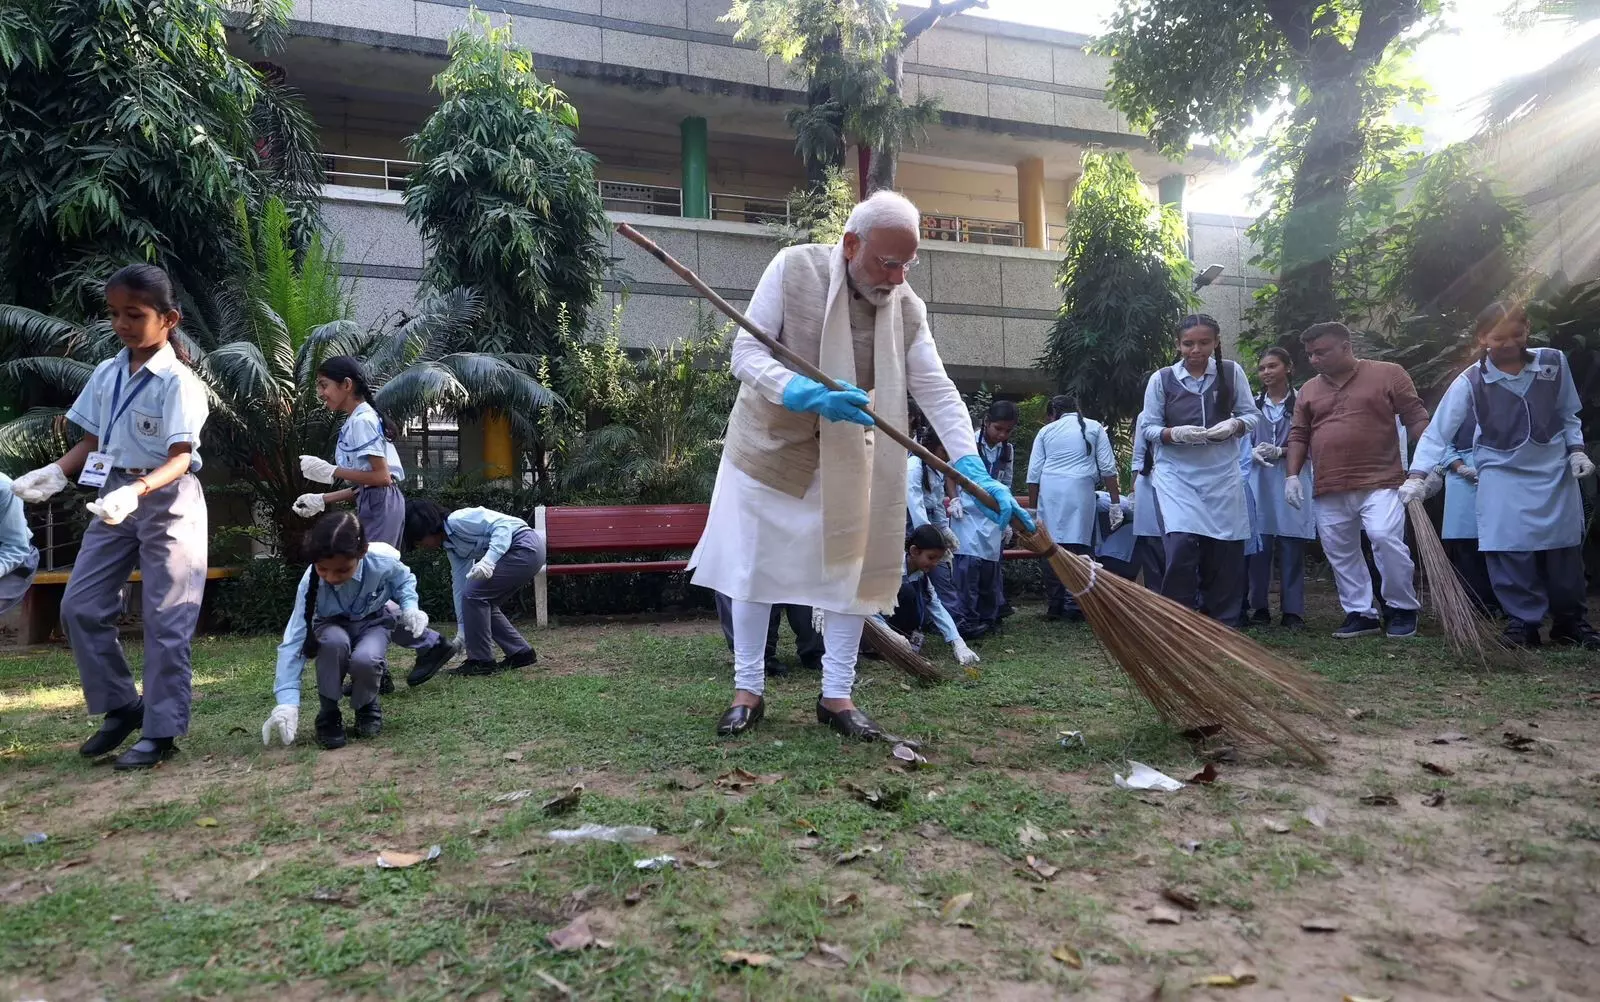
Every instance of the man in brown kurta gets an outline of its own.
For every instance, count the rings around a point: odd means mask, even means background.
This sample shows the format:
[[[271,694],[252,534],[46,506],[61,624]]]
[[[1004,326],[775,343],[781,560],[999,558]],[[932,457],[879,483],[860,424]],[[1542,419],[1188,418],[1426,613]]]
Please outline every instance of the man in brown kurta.
[[[1300,336],[1312,366],[1319,373],[1299,389],[1288,443],[1286,501],[1297,508],[1305,502],[1298,474],[1309,456],[1313,471],[1316,522],[1347,619],[1333,635],[1342,639],[1375,634],[1385,629],[1378,617],[1370,575],[1360,547],[1360,532],[1366,531],[1382,581],[1383,599],[1390,611],[1387,635],[1406,638],[1416,633],[1418,603],[1414,585],[1414,564],[1404,539],[1405,511],[1399,488],[1405,481],[1397,423],[1403,424],[1411,441],[1417,441],[1428,424],[1428,415],[1407,372],[1397,364],[1356,358],[1349,329],[1339,322],[1315,324]]]

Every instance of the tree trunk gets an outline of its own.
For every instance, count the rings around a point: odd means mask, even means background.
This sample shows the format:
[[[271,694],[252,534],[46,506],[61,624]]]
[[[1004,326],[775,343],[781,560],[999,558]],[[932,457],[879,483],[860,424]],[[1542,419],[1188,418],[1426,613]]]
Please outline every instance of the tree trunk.
[[[878,190],[891,190],[895,187],[898,152],[891,144],[880,143],[872,149],[869,169],[864,180],[865,195],[869,195]],[[888,83],[887,102],[897,108],[903,104],[902,90],[903,80],[903,51],[891,50],[884,58],[883,67]]]
[[[842,113],[836,109],[831,116],[834,120],[836,140],[829,144],[829,148],[805,159],[808,186],[814,189],[825,183],[829,167],[838,170],[844,167],[846,151],[843,134]],[[807,100],[808,110],[815,114],[817,109],[833,101],[832,89],[826,84],[812,80],[807,86]],[[823,53],[835,58],[842,49],[842,38],[834,32],[823,43]]]

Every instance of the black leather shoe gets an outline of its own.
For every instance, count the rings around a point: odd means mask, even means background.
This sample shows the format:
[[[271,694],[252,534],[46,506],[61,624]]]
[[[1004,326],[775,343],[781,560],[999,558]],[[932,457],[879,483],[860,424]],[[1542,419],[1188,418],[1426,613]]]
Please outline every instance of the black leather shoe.
[[[371,703],[355,710],[355,736],[359,738],[376,738],[382,731],[382,717],[381,708],[378,700],[374,699]]]
[[[1538,626],[1526,624],[1514,619],[1509,619],[1498,639],[1500,645],[1510,650],[1523,649],[1533,649],[1539,647],[1541,642]]]
[[[535,665],[537,661],[537,654],[533,648],[529,648],[527,651],[505,657],[498,662],[498,666],[502,670],[518,669]]]
[[[754,706],[738,705],[730,706],[719,719],[716,729],[717,736],[722,737],[737,736],[751,729],[764,718],[764,700],[759,700]]]
[[[129,706],[106,713],[99,730],[81,745],[79,751],[82,756],[92,758],[108,754],[120,746],[133,732],[142,728],[144,713],[144,702],[140,699]]]
[[[450,672],[463,676],[486,676],[495,674],[502,670],[499,664],[493,661],[469,659]]]
[[[462,648],[462,643],[457,640],[445,640],[441,638],[439,643],[419,651],[412,671],[408,674],[407,681],[409,687],[420,686],[429,680],[443,668]]]
[[[889,735],[870,718],[857,708],[837,712],[829,709],[823,704],[819,695],[816,707],[817,722],[828,726],[836,732],[845,736],[867,741],[880,741],[889,739]]]
[[[378,691],[380,695],[387,695],[392,694],[395,690],[394,682],[391,674],[386,665],[381,667],[379,672],[380,678]]]
[[[341,709],[337,701],[322,698],[320,711],[315,719],[315,739],[320,747],[330,750],[344,747],[346,743],[346,736]]]
[[[809,672],[821,673],[822,669],[822,655],[808,655],[801,657],[800,661],[802,669]]]
[[[178,750],[171,738],[165,739],[143,739],[121,755],[113,763],[113,768],[118,771],[132,771],[152,768],[177,754]]]
[[[1550,633],[1550,643],[1562,646],[1576,646],[1586,650],[1600,650],[1600,635],[1586,622],[1580,621],[1574,624],[1563,624],[1554,626]]]
[[[1246,621],[1246,625],[1253,626],[1263,626],[1270,625],[1271,621],[1271,616],[1269,610],[1265,609],[1257,609],[1250,613]]]
[[[1283,614],[1280,622],[1281,628],[1291,632],[1298,632],[1305,630],[1305,622],[1301,616],[1294,614]]]

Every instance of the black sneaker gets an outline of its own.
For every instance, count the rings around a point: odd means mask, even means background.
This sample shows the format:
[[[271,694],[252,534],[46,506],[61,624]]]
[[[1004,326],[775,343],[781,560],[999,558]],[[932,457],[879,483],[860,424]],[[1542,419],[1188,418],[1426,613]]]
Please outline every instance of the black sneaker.
[[[1350,639],[1381,634],[1383,630],[1382,625],[1378,619],[1364,614],[1350,613],[1340,627],[1331,634],[1336,639]]]
[[[1550,635],[1550,643],[1563,646],[1575,646],[1585,650],[1600,650],[1600,634],[1586,622],[1580,621],[1571,625],[1558,625],[1552,628]]]
[[[494,661],[474,659],[468,659],[450,673],[464,676],[486,676],[498,673],[502,668]]]
[[[535,665],[537,661],[537,653],[532,647],[525,651],[514,655],[509,655],[498,662],[499,666],[502,670],[518,669]]]
[[[362,739],[376,738],[382,731],[382,715],[379,701],[375,698],[371,703],[355,710],[355,736]]]
[[[1507,622],[1498,639],[1502,646],[1513,650],[1538,648],[1541,644],[1538,626],[1524,623],[1518,620],[1512,619]]]
[[[1250,613],[1246,621],[1246,625],[1253,626],[1265,626],[1271,624],[1271,617],[1269,609],[1257,609]]]
[[[346,736],[342,714],[339,703],[324,697],[321,701],[321,708],[315,720],[315,738],[318,745],[327,750],[342,748],[346,743]]]
[[[1006,603],[997,610],[997,618],[1002,620],[1010,617],[1015,614],[1015,609],[1010,603]]]
[[[1293,614],[1284,614],[1281,619],[1280,626],[1285,630],[1292,632],[1298,632],[1305,630],[1305,622],[1301,616]]]
[[[458,639],[445,640],[442,636],[439,642],[430,647],[418,651],[413,669],[407,676],[408,687],[417,687],[428,681],[462,650],[463,643]]]
[[[378,691],[380,695],[391,695],[395,690],[395,685],[391,674],[387,666],[386,664],[380,668],[379,674],[380,676]]]
[[[1418,629],[1418,610],[1393,609],[1390,613],[1385,632],[1388,638],[1408,638],[1416,636]]]

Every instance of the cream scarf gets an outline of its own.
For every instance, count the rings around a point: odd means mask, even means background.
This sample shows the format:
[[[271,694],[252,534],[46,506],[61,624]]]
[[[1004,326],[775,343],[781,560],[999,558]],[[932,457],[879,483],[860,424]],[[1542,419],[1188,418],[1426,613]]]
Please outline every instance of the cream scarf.
[[[889,438],[855,424],[821,419],[819,423],[821,492],[823,523],[823,578],[829,589],[856,596],[854,612],[867,614],[891,612],[896,602],[902,574],[907,467],[904,449]],[[876,308],[874,339],[874,387],[871,405],[879,418],[897,428],[906,428],[905,344],[901,320],[902,290],[898,288],[885,305]],[[828,297],[824,315],[819,355],[819,367],[834,378],[857,382],[845,261],[842,242],[834,247],[830,257]]]

